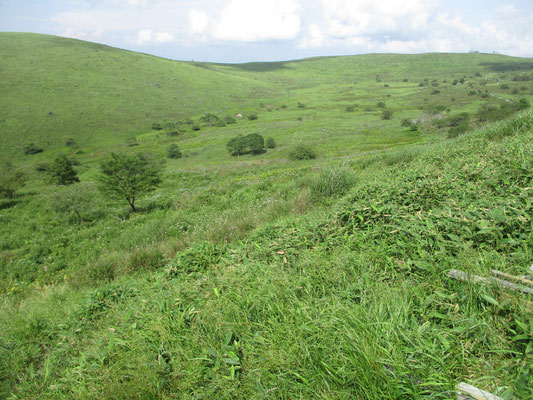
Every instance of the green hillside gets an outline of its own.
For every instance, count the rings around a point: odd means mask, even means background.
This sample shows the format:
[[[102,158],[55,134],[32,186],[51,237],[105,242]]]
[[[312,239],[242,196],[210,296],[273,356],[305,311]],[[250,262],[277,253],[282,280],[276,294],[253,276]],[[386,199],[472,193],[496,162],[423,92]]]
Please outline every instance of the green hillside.
[[[532,296],[448,279],[450,268],[489,277],[493,269],[519,276],[528,275],[532,259],[533,113],[533,60],[490,54],[373,55],[317,58],[276,63],[224,64],[178,62],[75,40],[41,35],[0,33],[0,194],[0,398],[87,399],[95,398],[234,399],[456,399],[455,386],[461,380],[509,399],[529,399],[533,394],[533,319],[526,307]],[[142,155],[162,166],[162,180],[155,191],[137,198],[137,212],[131,212],[124,198],[112,199],[99,189],[104,164],[113,154]],[[256,154],[230,155],[228,141],[256,133],[276,144]],[[80,182],[60,185],[53,172],[61,154],[71,161]],[[299,161],[294,153],[303,145],[317,157]],[[169,146],[178,147],[182,157],[169,158]],[[5,191],[7,181],[15,190]]]

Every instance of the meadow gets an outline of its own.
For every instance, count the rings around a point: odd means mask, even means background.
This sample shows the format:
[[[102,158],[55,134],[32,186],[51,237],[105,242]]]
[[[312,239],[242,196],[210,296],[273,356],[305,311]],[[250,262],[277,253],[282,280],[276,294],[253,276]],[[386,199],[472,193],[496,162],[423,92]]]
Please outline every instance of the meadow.
[[[229,399],[455,398],[454,385],[463,380],[508,399],[532,397],[533,318],[516,299],[527,300],[527,294],[505,299],[499,289],[451,281],[445,275],[453,267],[485,276],[493,269],[524,276],[532,262],[532,227],[533,115],[528,103],[533,99],[533,64],[532,60],[489,54],[367,55],[234,65],[172,61],[75,40],[38,35],[0,33],[0,133],[2,161],[25,174],[26,181],[13,198],[0,199],[0,398],[218,398]],[[131,213],[126,202],[107,199],[96,187],[101,164],[113,153],[145,153],[165,162],[163,181],[156,191],[138,200],[139,211]],[[255,155],[231,156],[225,146],[231,138],[254,133],[276,140],[276,147]],[[68,186],[51,183],[48,165],[61,153],[73,160],[80,182]],[[297,145],[307,145],[318,154],[315,160],[294,160],[289,156]],[[168,146],[177,144],[183,157],[167,159]]]

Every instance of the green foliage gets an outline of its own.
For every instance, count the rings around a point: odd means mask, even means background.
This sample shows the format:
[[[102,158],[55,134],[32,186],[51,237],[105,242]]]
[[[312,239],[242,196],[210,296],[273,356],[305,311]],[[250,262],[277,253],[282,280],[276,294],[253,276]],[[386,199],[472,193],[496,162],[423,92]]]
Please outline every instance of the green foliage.
[[[315,201],[322,201],[332,197],[338,197],[346,194],[351,187],[355,184],[355,177],[353,172],[345,165],[340,165],[338,166],[331,166],[322,169],[316,178],[314,178],[310,186],[311,195]]]
[[[277,147],[277,145],[275,139],[271,137],[269,137],[266,139],[265,146],[267,149],[273,149]]]
[[[316,151],[311,147],[307,145],[300,144],[300,145],[295,146],[289,153],[289,159],[294,160],[303,160],[316,159],[317,157]]]
[[[241,135],[230,139],[226,145],[227,151],[233,156],[238,156],[250,153],[253,154],[260,154],[265,152],[264,138],[260,134],[255,133],[244,136]]]
[[[199,121],[204,124],[208,126],[216,126],[222,122],[218,116],[214,114],[210,113],[205,113],[200,119]]]
[[[98,194],[93,184],[84,182],[69,185],[54,193],[49,198],[51,209],[56,212],[69,218],[74,217],[75,221],[79,224],[92,221],[100,217],[103,212],[102,208],[95,200]]]
[[[26,180],[26,175],[21,170],[17,169],[9,162],[5,162],[2,166],[0,174],[0,197],[6,197],[11,199],[15,197],[17,191],[18,191],[23,187]]]
[[[377,105],[378,108],[385,108],[386,104],[383,102],[378,102]]]
[[[247,116],[248,120],[253,121],[253,120],[257,120],[258,118],[257,114],[251,114]]]
[[[401,124],[402,127],[411,127],[413,123],[412,122],[410,119],[402,119]]]
[[[69,185],[80,181],[75,170],[74,171],[73,163],[66,155],[62,154],[56,157],[47,170],[51,177],[53,182],[60,185]]]
[[[160,124],[162,123],[154,122],[151,127],[153,131],[154,130],[155,130],[159,131],[163,129],[162,125]]]
[[[140,153],[132,155],[112,153],[111,158],[101,164],[101,173],[98,180],[99,184],[99,189],[105,194],[112,198],[121,199],[125,199],[130,206],[132,211],[136,211],[135,203],[138,198],[155,190],[161,182],[162,168],[161,164]]]
[[[304,103],[299,102],[298,101],[297,106],[299,109],[304,109],[306,106]]]
[[[393,115],[392,111],[388,109],[384,109],[382,113],[381,118],[384,120],[388,120],[392,119]]]
[[[27,155],[32,155],[37,154],[43,152],[43,148],[42,148],[38,146],[33,143],[29,143],[24,149],[24,154]]]
[[[172,144],[168,146],[167,151],[167,157],[173,159],[181,158],[182,157],[182,153],[179,148],[180,147],[176,144]]]

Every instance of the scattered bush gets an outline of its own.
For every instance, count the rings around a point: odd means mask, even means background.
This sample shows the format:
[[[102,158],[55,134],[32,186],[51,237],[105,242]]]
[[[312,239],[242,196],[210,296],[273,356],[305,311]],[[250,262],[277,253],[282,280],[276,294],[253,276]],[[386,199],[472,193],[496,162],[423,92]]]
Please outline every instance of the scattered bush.
[[[194,124],[191,126],[191,130],[194,131],[199,131],[201,129],[199,125],[198,124]]]
[[[72,138],[68,138],[70,139],[67,139],[65,143],[66,145],[67,146],[72,147],[76,146],[76,143],[74,139]]]
[[[24,154],[26,155],[30,155],[37,154],[43,152],[43,149],[37,146],[33,143],[31,143],[25,147],[24,150]]]
[[[158,131],[163,129],[162,125],[160,123],[156,122],[155,121],[152,125],[152,130],[158,130]]]
[[[468,121],[465,122],[459,125],[451,127],[449,130],[448,134],[448,138],[454,138],[464,133],[468,130],[469,125]]]
[[[306,105],[300,102],[298,102],[297,105],[298,108],[303,109],[307,106]]]
[[[259,117],[255,114],[251,114],[247,116],[248,120],[252,121],[253,120],[257,120],[258,118]]]
[[[21,171],[13,167],[12,163],[6,162],[2,167],[0,174],[0,197],[14,198],[16,193],[24,184],[26,179],[26,175]]]
[[[346,194],[355,183],[354,174],[344,165],[339,166],[333,166],[322,169],[322,170],[318,176],[311,181],[310,190],[311,195],[314,200],[323,200],[332,197],[338,197]]]
[[[355,106],[351,105],[350,105],[345,108],[346,112],[354,112],[355,108]]]
[[[171,144],[167,149],[167,157],[171,159],[177,159],[182,157],[182,153],[179,148],[179,146],[175,144]]]
[[[276,148],[277,145],[275,139],[271,137],[270,137],[266,139],[266,143],[265,144],[266,148],[271,149]]]
[[[509,90],[510,88],[508,84],[502,84],[501,86],[500,84],[500,89],[503,90]]]
[[[384,120],[391,120],[393,115],[392,111],[388,110],[389,109],[384,109],[382,113],[381,119],[382,118]]]
[[[255,154],[260,154],[265,152],[264,139],[262,136],[256,133],[245,136],[240,135],[231,139],[226,145],[228,152],[233,156],[238,156],[250,153]]]
[[[165,134],[170,137],[174,137],[179,136],[180,132],[179,132],[175,130],[171,131],[170,131]]]
[[[235,118],[229,115],[228,115],[224,117],[224,122],[227,124],[235,124],[236,122]]]
[[[216,126],[216,124],[220,123],[220,121],[219,117],[214,114],[210,113],[206,113],[198,120],[202,123],[208,126]]]
[[[431,95],[441,94],[440,93],[440,91],[436,89],[435,89],[431,91]]]
[[[48,170],[51,176],[53,182],[60,185],[69,185],[79,181],[77,174],[73,167],[73,163],[66,155],[62,154],[54,159]]]
[[[378,108],[385,108],[386,104],[383,102],[378,102],[377,105]]]
[[[411,127],[412,123],[413,122],[409,119],[402,119],[401,124],[402,127]]]
[[[317,156],[315,151],[311,147],[301,144],[303,145],[298,145],[291,150],[289,154],[289,158],[292,160],[304,160],[315,159]]]

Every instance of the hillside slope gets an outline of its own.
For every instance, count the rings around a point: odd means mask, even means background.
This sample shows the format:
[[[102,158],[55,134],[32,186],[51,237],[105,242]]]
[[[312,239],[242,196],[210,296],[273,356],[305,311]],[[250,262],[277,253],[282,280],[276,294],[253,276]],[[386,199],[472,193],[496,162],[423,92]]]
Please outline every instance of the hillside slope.
[[[0,94],[0,138],[5,151],[9,149],[11,155],[20,152],[21,147],[33,141],[40,145],[57,146],[66,135],[70,135],[82,144],[102,142],[113,145],[139,131],[148,130],[153,122],[168,118],[181,119],[203,113],[229,109],[233,111],[257,98],[271,96],[276,93],[262,83],[245,78],[209,71],[192,63],[173,61],[78,40],[42,35],[28,34],[0,33]]]
[[[532,316],[515,300],[526,295],[514,294],[509,300],[498,289],[447,280],[445,271],[458,267],[473,274],[488,275],[492,268],[522,276],[532,261],[533,114],[531,110],[445,145],[430,146],[412,153],[401,153],[370,165],[374,172],[354,188],[332,212],[290,218],[259,228],[245,242],[229,244],[202,243],[180,253],[155,272],[143,271],[94,288],[79,291],[60,286],[44,288],[39,295],[17,300],[4,297],[0,320],[0,394],[17,398],[203,398],[240,399],[286,398],[349,399],[455,398],[454,385],[463,380],[508,398],[527,399],[532,396]]]

